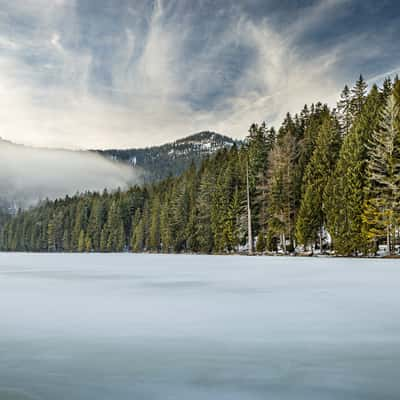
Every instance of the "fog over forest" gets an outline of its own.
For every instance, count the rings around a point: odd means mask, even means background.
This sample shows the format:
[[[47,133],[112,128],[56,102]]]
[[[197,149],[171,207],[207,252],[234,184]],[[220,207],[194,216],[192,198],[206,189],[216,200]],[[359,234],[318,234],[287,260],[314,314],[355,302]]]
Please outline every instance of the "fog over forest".
[[[0,201],[13,204],[14,200],[18,207],[30,207],[39,201],[47,198],[52,199],[85,191],[100,191],[105,188],[112,190],[119,188],[123,189],[137,181],[138,172],[129,166],[109,160],[95,153],[83,151],[75,151],[34,148],[0,140]]]

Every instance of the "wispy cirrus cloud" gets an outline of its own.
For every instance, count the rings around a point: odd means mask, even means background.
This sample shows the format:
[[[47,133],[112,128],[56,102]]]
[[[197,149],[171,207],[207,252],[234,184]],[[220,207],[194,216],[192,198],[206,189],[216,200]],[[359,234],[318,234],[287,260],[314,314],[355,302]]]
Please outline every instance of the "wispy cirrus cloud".
[[[78,148],[125,147],[158,144],[202,129],[211,129],[242,138],[252,122],[266,119],[270,124],[278,124],[286,111],[297,112],[304,104],[320,100],[333,103],[345,81],[353,81],[361,71],[370,78],[389,72],[399,63],[395,55],[396,43],[387,43],[387,38],[398,29],[392,20],[377,33],[368,19],[346,27],[347,21],[354,20],[355,2],[350,0],[298,2],[250,1],[239,4],[232,1],[210,2],[159,1],[52,0],[0,1],[0,106],[1,136],[21,143],[59,147]],[[385,8],[371,10],[361,6],[365,17],[385,18]]]

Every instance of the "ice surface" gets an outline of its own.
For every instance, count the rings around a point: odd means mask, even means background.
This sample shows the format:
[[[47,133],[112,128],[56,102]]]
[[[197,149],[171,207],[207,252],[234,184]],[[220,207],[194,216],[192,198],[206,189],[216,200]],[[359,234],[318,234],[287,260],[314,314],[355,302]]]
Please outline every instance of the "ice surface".
[[[157,399],[211,400],[288,399],[400,399],[400,383],[398,376],[400,365],[400,262],[396,260],[218,256],[135,255],[127,254],[41,255],[0,253],[0,399],[88,400]]]

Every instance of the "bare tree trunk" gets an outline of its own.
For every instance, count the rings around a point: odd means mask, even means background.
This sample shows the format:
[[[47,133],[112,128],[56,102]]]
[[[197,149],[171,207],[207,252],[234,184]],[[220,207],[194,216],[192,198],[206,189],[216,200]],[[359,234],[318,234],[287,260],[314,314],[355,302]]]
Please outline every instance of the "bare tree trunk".
[[[320,254],[322,254],[322,242],[323,230],[322,226],[320,226],[319,243],[320,250]]]
[[[387,253],[389,254],[391,253],[390,248],[390,225],[387,225]]]
[[[237,242],[237,253],[241,252],[240,251],[240,238]],[[239,215],[237,215],[236,218],[236,226],[239,226],[240,220]]]
[[[253,245],[252,230],[251,209],[250,198],[249,177],[249,171],[248,164],[247,162],[246,175],[246,182],[247,200],[247,204],[248,224],[248,251],[249,255],[253,255]]]
[[[282,244],[284,253],[286,253],[286,237],[284,232],[282,235]]]

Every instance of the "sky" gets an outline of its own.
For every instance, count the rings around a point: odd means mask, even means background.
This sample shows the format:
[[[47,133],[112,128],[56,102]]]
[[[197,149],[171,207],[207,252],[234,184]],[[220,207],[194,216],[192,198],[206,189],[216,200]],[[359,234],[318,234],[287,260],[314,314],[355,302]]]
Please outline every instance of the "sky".
[[[370,84],[400,71],[400,3],[395,0],[225,0],[0,0],[0,136],[14,142],[28,145],[71,149],[140,147],[161,144],[203,130],[212,130],[237,138],[246,136],[250,123],[266,120],[268,125],[278,126],[286,112],[296,113],[307,103],[322,101],[333,105],[345,83],[352,85],[361,72]]]

